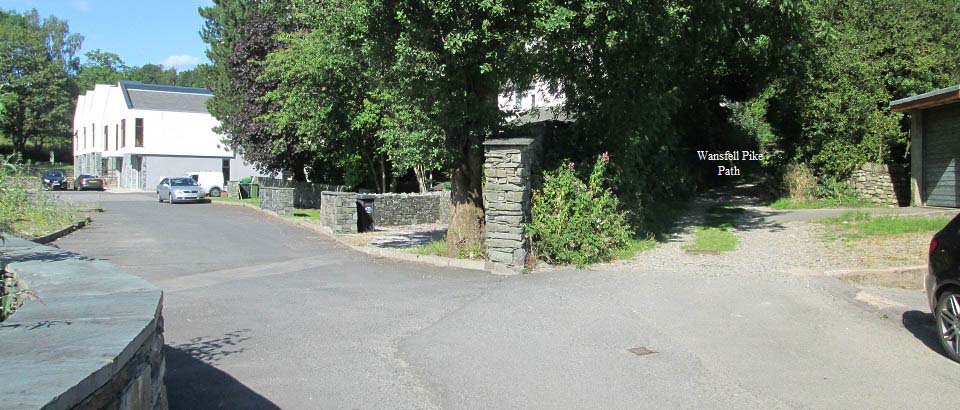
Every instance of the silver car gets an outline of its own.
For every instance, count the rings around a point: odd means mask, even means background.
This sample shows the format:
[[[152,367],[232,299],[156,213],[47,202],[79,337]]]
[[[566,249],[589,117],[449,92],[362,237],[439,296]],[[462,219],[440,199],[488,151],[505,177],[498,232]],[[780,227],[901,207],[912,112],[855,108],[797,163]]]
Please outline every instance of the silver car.
[[[164,178],[156,188],[158,202],[168,201],[171,205],[176,202],[193,201],[200,201],[204,196],[202,188],[198,185],[196,181],[188,177],[176,177],[172,178]]]

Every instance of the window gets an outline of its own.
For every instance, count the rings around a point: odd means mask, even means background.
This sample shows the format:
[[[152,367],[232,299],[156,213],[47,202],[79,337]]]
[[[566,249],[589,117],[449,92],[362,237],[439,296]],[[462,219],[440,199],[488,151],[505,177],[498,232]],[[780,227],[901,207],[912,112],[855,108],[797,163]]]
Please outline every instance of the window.
[[[86,127],[84,127],[83,130],[83,148],[85,149],[87,145],[87,136]]]
[[[119,149],[119,125],[118,123],[115,127],[115,132],[114,136],[115,138],[115,142],[114,146],[115,150],[118,149]]]
[[[143,141],[144,137],[143,120],[142,118],[135,118],[135,147],[143,147],[144,142]]]
[[[121,119],[120,129],[120,133],[121,147],[125,147],[126,145],[126,132],[125,119]]]
[[[73,135],[74,139],[74,145],[75,149],[78,148],[79,148],[79,141],[78,137],[79,133],[78,131],[75,131]]]
[[[109,129],[107,125],[104,125],[104,131],[103,144],[104,150],[109,150],[108,141],[108,131]]]

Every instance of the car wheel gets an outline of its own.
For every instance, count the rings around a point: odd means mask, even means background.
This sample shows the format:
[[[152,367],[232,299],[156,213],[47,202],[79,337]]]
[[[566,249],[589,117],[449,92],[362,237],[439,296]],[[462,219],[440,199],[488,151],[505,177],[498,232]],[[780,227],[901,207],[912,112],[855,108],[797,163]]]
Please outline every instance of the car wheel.
[[[220,197],[221,195],[221,190],[218,188],[214,187],[213,189],[212,187],[209,193],[209,196],[214,197]]]
[[[960,293],[954,290],[947,290],[940,296],[937,306],[936,319],[940,335],[940,342],[948,357],[955,361],[960,362]]]
[[[158,202],[162,203],[163,201],[162,197],[159,192],[157,192],[157,196]]]
[[[172,193],[170,194],[168,194],[168,203],[172,205],[173,204],[174,204]]]

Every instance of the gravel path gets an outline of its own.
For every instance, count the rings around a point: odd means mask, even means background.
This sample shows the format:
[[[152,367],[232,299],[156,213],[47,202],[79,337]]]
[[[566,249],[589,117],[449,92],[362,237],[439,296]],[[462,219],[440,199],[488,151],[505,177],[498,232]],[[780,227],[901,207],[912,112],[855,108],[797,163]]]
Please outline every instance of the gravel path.
[[[760,205],[758,200],[749,194],[749,185],[727,192],[708,192],[695,200],[686,218],[682,219],[675,230],[664,243],[651,250],[641,253],[634,260],[612,265],[616,270],[647,271],[685,271],[707,273],[716,275],[735,274],[768,275],[785,273],[809,275],[817,275],[829,270],[855,267],[858,262],[845,256],[830,242],[821,239],[827,234],[822,227],[816,224],[793,220],[786,216],[792,211],[776,211]],[[718,254],[694,254],[684,251],[683,246],[693,241],[693,229],[703,223],[706,210],[715,205],[737,206],[745,209],[733,232],[741,241],[735,251]]]

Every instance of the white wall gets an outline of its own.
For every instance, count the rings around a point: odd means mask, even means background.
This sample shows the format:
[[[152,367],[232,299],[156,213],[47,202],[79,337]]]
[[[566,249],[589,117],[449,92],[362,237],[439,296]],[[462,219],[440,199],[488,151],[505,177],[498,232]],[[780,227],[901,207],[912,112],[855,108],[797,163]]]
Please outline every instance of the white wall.
[[[233,157],[233,153],[220,142],[222,137],[212,130],[220,123],[208,113],[191,113],[128,109],[121,88],[117,85],[97,84],[94,90],[87,92],[79,97],[74,119],[74,129],[78,136],[74,149],[74,156],[94,152],[102,152],[104,157],[121,156],[125,154],[162,155],[180,155],[210,157]],[[144,118],[144,140],[143,147],[135,147],[135,118]],[[126,145],[118,149],[116,134],[121,120],[125,120]],[[103,129],[104,125],[108,125],[108,141],[105,147]],[[86,145],[84,145],[84,135],[86,131]]]

